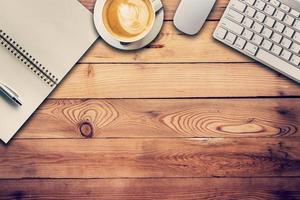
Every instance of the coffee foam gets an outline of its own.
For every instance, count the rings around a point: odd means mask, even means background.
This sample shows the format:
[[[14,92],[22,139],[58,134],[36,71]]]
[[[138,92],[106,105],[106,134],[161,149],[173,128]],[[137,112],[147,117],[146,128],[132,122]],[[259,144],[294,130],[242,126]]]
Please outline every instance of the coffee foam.
[[[116,35],[120,37],[133,37],[138,36],[147,30],[151,25],[152,20],[153,21],[154,17],[152,13],[152,6],[149,0],[108,0],[106,7],[106,12],[103,13],[106,20],[105,25]]]
[[[134,35],[139,34],[144,31],[147,27],[150,16],[149,8],[145,2],[140,0],[129,0],[128,2],[119,4],[118,13],[119,22],[121,26],[125,31],[131,35]]]

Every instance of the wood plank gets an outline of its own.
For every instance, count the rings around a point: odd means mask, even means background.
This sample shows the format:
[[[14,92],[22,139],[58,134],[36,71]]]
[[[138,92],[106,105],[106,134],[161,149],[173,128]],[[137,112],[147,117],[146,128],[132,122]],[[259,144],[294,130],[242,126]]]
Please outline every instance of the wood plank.
[[[214,138],[208,138],[204,139],[85,139],[59,139],[13,140],[9,146],[0,146],[0,179],[19,178],[87,178],[164,177],[259,177],[287,176],[291,177],[300,176],[300,141],[292,138],[279,139],[271,138],[252,139]]]
[[[198,179],[181,179],[114,179],[70,180],[51,180],[47,179],[37,180],[4,180],[0,181],[0,199],[71,199],[101,199],[120,200],[118,199],[130,200],[145,199],[143,200],[157,199],[172,200],[176,199],[185,200],[191,200],[196,199],[198,200],[217,199],[221,200],[226,199],[260,199],[277,200],[300,199],[300,178],[281,178],[283,179],[274,178],[270,179],[266,178],[256,179],[258,178],[236,179],[220,178]]]
[[[241,100],[219,99],[193,99],[185,100],[181,99],[175,100],[166,99],[146,100],[50,100],[43,106],[38,111],[30,121],[18,135],[18,138],[80,138],[91,137],[96,138],[141,137],[219,137],[241,137],[246,138],[253,137],[257,138],[262,137],[299,137],[300,123],[300,99],[247,99]]]
[[[165,16],[165,20],[173,20],[174,15],[180,1],[181,0],[162,0],[163,4],[164,4]],[[209,20],[219,20],[225,8],[229,1],[227,0],[217,0],[217,1],[208,19]],[[79,0],[83,5],[91,11],[93,12],[94,6],[96,0]]]
[[[148,47],[138,51],[123,51],[117,50],[109,46],[100,39],[99,39],[81,60],[80,63],[100,63],[133,62],[144,62],[148,63],[157,62],[253,62],[252,60],[242,55],[229,47],[228,47],[213,39],[212,36],[214,30],[218,22],[210,21],[205,24],[200,34],[192,37],[184,35],[177,31],[171,22],[165,22],[163,28],[156,41],[149,45]]]
[[[182,98],[199,97],[236,97],[253,96],[257,97],[268,96],[300,96],[300,85],[293,82],[273,71],[258,64],[160,64],[101,64],[84,65],[78,65],[66,79],[61,86],[56,89],[51,98],[167,98],[174,98],[178,97]]]

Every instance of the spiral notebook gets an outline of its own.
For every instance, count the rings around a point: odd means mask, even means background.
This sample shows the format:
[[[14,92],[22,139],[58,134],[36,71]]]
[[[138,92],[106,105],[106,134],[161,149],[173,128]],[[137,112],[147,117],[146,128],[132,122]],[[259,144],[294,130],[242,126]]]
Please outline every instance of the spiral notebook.
[[[91,13],[76,0],[0,0],[0,82],[9,86],[15,90],[22,100],[23,106],[18,106],[11,102],[0,93],[0,138],[3,142],[7,143],[46,98],[55,88],[98,37],[93,25]]]

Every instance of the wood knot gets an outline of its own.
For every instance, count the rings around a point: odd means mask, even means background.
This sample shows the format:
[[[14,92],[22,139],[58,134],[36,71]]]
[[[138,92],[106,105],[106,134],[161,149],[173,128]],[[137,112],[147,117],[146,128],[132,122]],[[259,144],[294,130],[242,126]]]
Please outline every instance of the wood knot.
[[[20,200],[24,198],[25,197],[25,193],[22,191],[14,191],[14,193],[13,191],[11,195],[13,199]]]
[[[157,111],[147,111],[146,113],[152,117],[155,118],[159,116],[161,114]]]
[[[153,48],[158,49],[166,47],[165,46],[161,44],[151,44],[146,47],[147,48]]]
[[[85,122],[81,124],[79,128],[81,135],[86,138],[90,138],[93,137],[93,127],[89,122]]]

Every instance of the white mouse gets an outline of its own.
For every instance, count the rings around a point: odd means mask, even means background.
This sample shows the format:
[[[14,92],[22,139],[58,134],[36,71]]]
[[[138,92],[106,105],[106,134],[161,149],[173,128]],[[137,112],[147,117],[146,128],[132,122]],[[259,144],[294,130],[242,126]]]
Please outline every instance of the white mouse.
[[[184,33],[188,34],[189,35],[194,35],[198,33],[201,29],[206,20],[214,5],[216,0],[181,0],[179,6],[176,11],[174,19],[174,23],[176,28]]]

